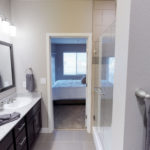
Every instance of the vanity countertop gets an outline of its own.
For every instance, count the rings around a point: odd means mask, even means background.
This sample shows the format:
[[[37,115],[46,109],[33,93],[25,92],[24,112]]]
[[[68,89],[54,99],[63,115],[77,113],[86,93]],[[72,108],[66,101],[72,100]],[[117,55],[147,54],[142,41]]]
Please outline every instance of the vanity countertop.
[[[32,98],[30,95],[30,99],[31,97],[32,99],[31,103],[23,107],[15,109],[16,110],[10,109],[0,110],[0,115],[5,114],[9,114],[15,112],[21,113],[19,114],[21,115],[20,118],[14,121],[1,126],[0,127],[0,140],[1,142],[3,138],[10,132],[23,117],[28,113],[30,109],[32,109],[33,106],[41,99],[41,95],[32,95]]]

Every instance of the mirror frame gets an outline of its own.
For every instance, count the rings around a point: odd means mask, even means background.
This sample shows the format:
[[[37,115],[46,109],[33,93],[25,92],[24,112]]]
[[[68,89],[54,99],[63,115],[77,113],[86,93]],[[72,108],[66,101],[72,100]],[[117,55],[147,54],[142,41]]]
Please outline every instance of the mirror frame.
[[[11,65],[12,79],[12,85],[8,86],[9,87],[4,87],[4,88],[0,90],[0,94],[1,93],[15,87],[15,78],[14,69],[14,65],[13,52],[13,45],[9,43],[2,41],[0,41],[0,45],[3,45],[9,47],[10,53]]]

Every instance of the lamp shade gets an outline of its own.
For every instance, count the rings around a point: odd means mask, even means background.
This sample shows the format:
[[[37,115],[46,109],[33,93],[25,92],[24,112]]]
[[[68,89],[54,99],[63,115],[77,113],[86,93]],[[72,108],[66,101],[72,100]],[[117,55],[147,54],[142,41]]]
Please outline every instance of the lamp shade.
[[[16,26],[12,25],[10,25],[10,36],[16,36]]]
[[[7,21],[2,21],[2,32],[7,33],[5,34],[9,34],[10,31],[9,26],[9,22]]]

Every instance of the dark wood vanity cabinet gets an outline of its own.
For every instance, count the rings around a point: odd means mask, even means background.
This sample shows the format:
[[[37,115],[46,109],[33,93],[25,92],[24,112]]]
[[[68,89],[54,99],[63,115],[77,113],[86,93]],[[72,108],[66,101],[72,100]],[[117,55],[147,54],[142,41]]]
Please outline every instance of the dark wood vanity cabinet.
[[[7,134],[7,135],[0,143],[0,150],[14,150],[14,144],[13,137],[13,133],[11,130],[11,132]]]
[[[28,145],[28,149],[30,150],[32,146],[40,131],[41,127],[41,106],[40,102],[38,102],[27,115],[26,117],[27,129]]]
[[[37,137],[40,132],[41,126],[42,126],[41,121],[41,99],[27,114],[14,128],[0,143],[0,150],[31,150],[32,146],[35,141]]]
[[[26,125],[25,118],[23,118],[15,127],[13,130],[14,136],[15,150],[18,150],[27,149],[27,138],[26,129]]]
[[[41,127],[41,104],[39,101],[29,112],[26,117],[27,129],[28,144],[28,148],[29,150],[31,149],[33,144],[37,137],[40,131]]]

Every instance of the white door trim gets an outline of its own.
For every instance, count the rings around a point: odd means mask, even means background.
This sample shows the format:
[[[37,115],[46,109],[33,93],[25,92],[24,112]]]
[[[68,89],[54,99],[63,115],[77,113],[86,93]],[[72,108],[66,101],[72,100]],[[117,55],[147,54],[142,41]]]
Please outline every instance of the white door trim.
[[[46,52],[47,70],[47,88],[48,112],[48,131],[49,133],[53,132],[54,128],[54,122],[53,111],[52,94],[52,89],[51,84],[52,86],[51,79],[51,44],[50,39],[56,37],[62,37],[79,38],[86,38],[88,39],[87,44],[87,56],[88,60],[87,63],[88,67],[87,74],[87,81],[86,98],[86,109],[87,119],[86,123],[87,127],[87,132],[89,133],[91,132],[92,120],[91,114],[92,110],[92,104],[91,100],[92,94],[92,85],[91,81],[92,77],[92,33],[47,33],[46,36]]]

